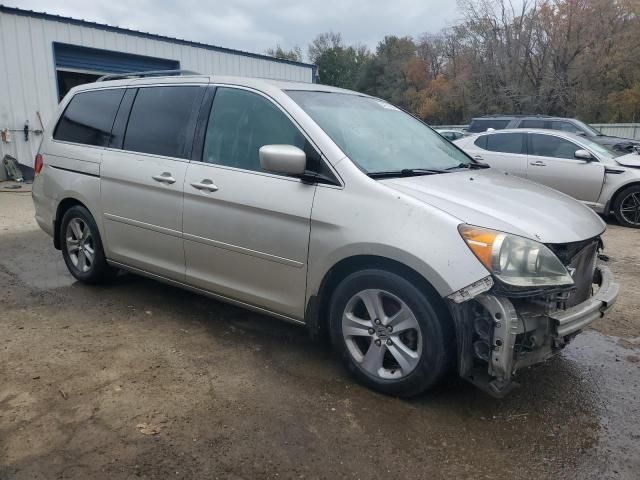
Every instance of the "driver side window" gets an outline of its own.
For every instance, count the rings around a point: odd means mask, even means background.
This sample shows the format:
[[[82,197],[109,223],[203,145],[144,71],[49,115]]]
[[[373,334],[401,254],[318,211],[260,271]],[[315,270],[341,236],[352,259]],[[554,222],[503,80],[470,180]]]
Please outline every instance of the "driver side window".
[[[204,162],[255,171],[262,171],[258,151],[263,145],[278,144],[294,145],[304,150],[306,139],[286,115],[269,100],[258,94],[245,90],[221,87],[216,90],[215,96],[206,131],[202,161]]]
[[[568,140],[550,135],[536,134],[530,134],[530,140],[529,155],[568,159],[575,159],[575,152],[582,148]]]

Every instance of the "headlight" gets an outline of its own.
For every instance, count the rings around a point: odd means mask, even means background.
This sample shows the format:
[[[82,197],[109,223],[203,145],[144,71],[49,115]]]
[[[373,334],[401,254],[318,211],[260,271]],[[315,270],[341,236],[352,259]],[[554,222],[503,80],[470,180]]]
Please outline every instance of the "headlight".
[[[483,228],[467,225],[459,225],[459,231],[469,247],[484,266],[497,278],[505,284],[520,287],[553,286],[573,285],[574,283],[566,268],[549,248],[538,242],[518,236]]]

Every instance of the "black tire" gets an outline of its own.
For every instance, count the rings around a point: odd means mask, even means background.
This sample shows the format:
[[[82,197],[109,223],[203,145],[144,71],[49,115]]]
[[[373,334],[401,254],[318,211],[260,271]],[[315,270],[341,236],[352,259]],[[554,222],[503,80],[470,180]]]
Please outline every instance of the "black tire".
[[[443,303],[432,294],[417,286],[400,275],[384,270],[372,269],[356,272],[346,277],[335,289],[331,298],[329,308],[331,337],[333,346],[340,354],[349,372],[359,381],[370,388],[385,394],[402,397],[416,396],[434,386],[455,364],[455,333],[450,315]],[[420,357],[412,371],[401,378],[391,379],[372,374],[364,369],[351,352],[343,333],[342,318],[348,305],[353,305],[352,299],[367,289],[384,290],[382,297],[387,292],[401,300],[411,311],[420,329],[421,341]],[[377,331],[371,338],[371,343],[362,350],[373,347],[374,339],[379,339]],[[388,350],[383,361],[394,360]],[[364,337],[358,337],[363,342],[369,341]]]
[[[77,205],[68,209],[63,216],[59,233],[59,240],[64,260],[69,271],[77,280],[89,284],[96,284],[105,282],[114,278],[118,271],[107,264],[98,228],[90,212],[83,206]],[[75,225],[84,225],[88,230],[87,240],[82,240],[81,247],[93,250],[92,259],[87,269],[81,268],[79,260],[81,255],[86,253],[70,253],[70,245],[74,249],[73,229],[69,232],[72,236],[67,235],[69,226],[73,221]]]
[[[621,225],[632,228],[640,228],[640,185],[634,185],[625,189],[617,195],[613,206],[613,210],[616,218]],[[628,210],[635,201],[636,211]],[[625,211],[622,209],[628,209]]]

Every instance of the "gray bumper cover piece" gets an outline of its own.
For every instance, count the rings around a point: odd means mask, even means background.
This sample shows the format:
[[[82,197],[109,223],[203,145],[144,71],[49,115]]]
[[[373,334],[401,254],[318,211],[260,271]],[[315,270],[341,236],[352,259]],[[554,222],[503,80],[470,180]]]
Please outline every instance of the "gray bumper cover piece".
[[[556,322],[556,332],[558,337],[564,337],[580,330],[599,318],[603,316],[605,312],[613,306],[618,295],[619,289],[619,285],[613,280],[613,276],[609,268],[602,266],[596,268],[600,271],[601,279],[601,283],[598,292],[592,297],[586,301],[566,310],[558,311],[551,314],[550,318]]]

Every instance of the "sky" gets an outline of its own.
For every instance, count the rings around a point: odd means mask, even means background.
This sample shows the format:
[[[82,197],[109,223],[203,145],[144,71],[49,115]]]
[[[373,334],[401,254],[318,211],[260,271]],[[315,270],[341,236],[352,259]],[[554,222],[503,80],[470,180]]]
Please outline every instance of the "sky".
[[[297,0],[217,0],[208,2],[193,0],[60,0],[55,2],[44,0],[0,0],[4,5],[55,14],[194,41],[259,53],[278,44],[287,49],[297,45],[306,53],[308,44],[317,34],[329,31],[341,33],[346,44],[360,43],[375,49],[376,44],[386,35],[409,35],[417,37],[426,32],[433,33],[453,24],[457,18],[456,0],[327,0],[319,1]]]

